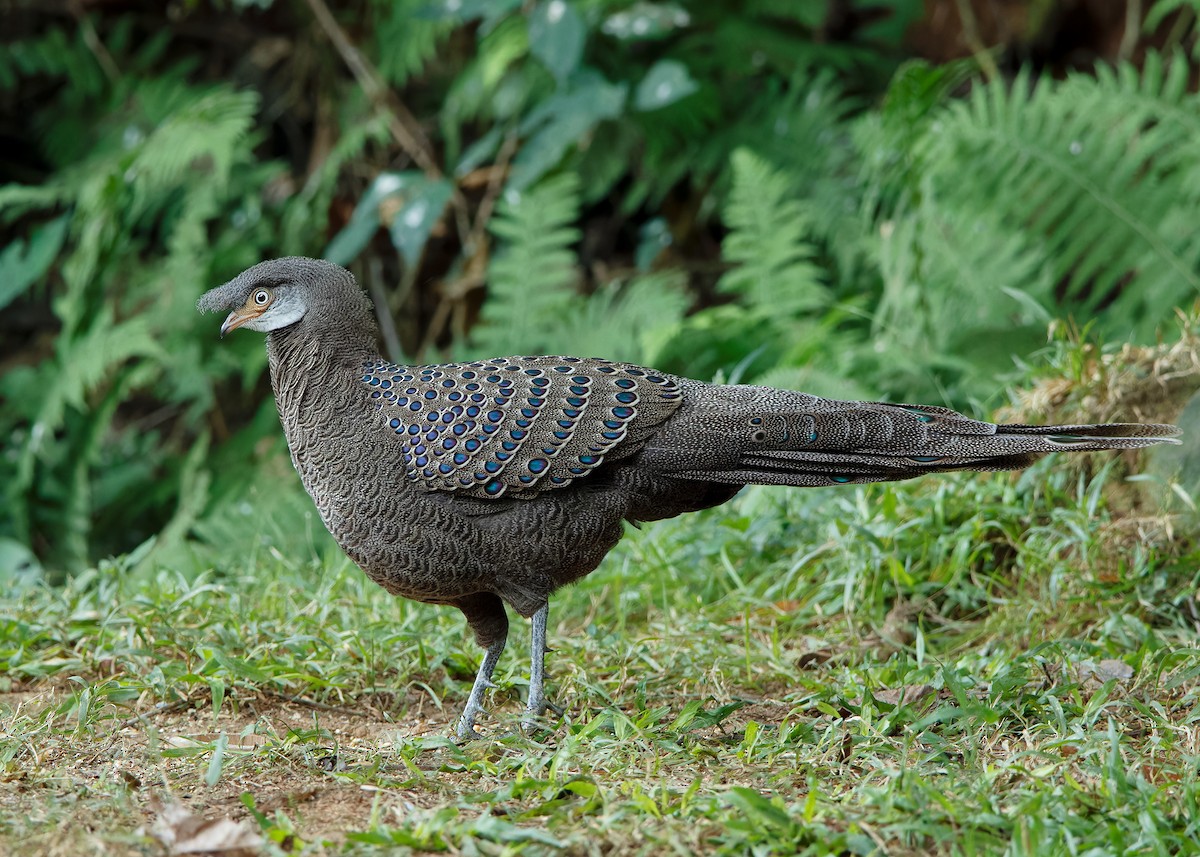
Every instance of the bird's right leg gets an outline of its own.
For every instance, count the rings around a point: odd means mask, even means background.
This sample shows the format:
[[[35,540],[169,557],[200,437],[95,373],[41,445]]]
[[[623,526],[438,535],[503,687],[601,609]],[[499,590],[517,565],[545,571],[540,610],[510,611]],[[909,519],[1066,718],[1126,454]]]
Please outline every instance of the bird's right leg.
[[[477,641],[486,651],[456,730],[457,737],[462,740],[475,736],[475,718],[483,710],[482,703],[485,692],[494,686],[491,679],[495,668],[506,644],[508,621],[503,603],[499,597],[491,593],[478,593],[455,602],[464,615],[475,634]]]

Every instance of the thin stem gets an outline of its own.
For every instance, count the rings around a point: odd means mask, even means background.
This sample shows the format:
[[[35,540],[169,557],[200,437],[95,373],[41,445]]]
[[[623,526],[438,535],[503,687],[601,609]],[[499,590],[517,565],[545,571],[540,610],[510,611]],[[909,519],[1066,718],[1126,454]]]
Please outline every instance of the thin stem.
[[[368,261],[369,271],[367,278],[369,289],[375,309],[380,330],[389,359],[397,363],[403,361],[403,352],[390,307],[388,297],[382,286],[382,261],[376,256],[371,256]]]
[[[1000,75],[998,67],[990,52],[984,45],[981,38],[977,19],[971,4],[971,0],[955,0],[963,31],[963,36],[975,59],[989,82],[994,82],[999,79]]]
[[[433,154],[433,148],[415,116],[389,89],[380,73],[350,40],[338,23],[323,0],[306,0],[318,22],[367,96],[384,111],[389,131],[400,147],[432,179],[443,179],[444,175]],[[465,241],[470,232],[470,221],[466,199],[457,186],[452,183],[451,204],[454,213],[458,233]]]
[[[1118,52],[1118,57],[1123,60],[1128,60],[1136,48],[1142,25],[1142,5],[1141,0],[1127,0],[1124,30]]]

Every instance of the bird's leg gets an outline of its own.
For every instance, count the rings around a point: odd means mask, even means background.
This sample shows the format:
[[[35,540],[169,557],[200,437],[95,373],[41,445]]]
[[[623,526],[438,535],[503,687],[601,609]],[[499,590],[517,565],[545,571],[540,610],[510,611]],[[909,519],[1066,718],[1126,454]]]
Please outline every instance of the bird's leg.
[[[549,707],[559,714],[563,713],[561,709],[548,703],[544,691],[545,668],[544,664],[545,656],[548,650],[546,644],[548,609],[548,603],[542,606],[532,617],[531,632],[531,663],[528,701],[522,724],[525,729],[529,730],[536,726],[538,719]]]
[[[463,613],[475,636],[476,642],[485,649],[485,654],[463,712],[459,720],[456,732],[460,741],[474,736],[474,724],[476,716],[483,710],[482,705],[485,692],[494,686],[491,681],[494,670],[505,647],[508,630],[508,618],[502,601],[495,593],[483,592],[467,596],[453,602]]]
[[[483,711],[482,702],[486,690],[496,687],[492,681],[492,675],[506,644],[506,638],[502,636],[495,640],[487,649],[478,671],[472,688],[457,727],[457,736],[461,741],[475,736],[474,726],[476,716]]]

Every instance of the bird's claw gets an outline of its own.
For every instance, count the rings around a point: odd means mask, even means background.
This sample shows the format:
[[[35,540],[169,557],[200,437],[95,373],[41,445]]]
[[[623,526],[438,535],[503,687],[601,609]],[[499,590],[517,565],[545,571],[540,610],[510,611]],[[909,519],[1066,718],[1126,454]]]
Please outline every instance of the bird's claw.
[[[543,717],[547,711],[553,712],[555,716],[562,717],[564,713],[564,708],[553,703],[543,697],[530,702],[521,720],[521,728],[527,735],[538,729],[548,729]]]
[[[478,734],[475,729],[474,719],[461,718],[456,729],[456,738],[460,741],[465,741],[478,736]]]

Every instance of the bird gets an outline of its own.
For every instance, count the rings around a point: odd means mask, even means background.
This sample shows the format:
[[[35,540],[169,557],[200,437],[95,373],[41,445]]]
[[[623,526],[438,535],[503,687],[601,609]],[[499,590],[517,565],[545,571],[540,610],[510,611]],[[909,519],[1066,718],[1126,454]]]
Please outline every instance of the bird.
[[[897,481],[951,470],[999,471],[1023,468],[1050,452],[1134,449],[1179,441],[1176,426],[1155,424],[1056,425],[991,424],[939,406],[832,400],[781,388],[703,382],[620,361],[570,356],[518,356],[431,365],[403,365],[381,357],[373,306],[350,272],[328,261],[298,256],[262,261],[198,299],[199,311],[226,313],[219,336],[241,328],[265,333],[272,389],[293,465],[330,534],[367,576],[396,596],[460,609],[484,654],[455,730],[459,739],[472,738],[510,629],[506,605],[531,621],[530,680],[522,727],[533,729],[551,706],[544,691],[548,603],[553,592],[592,573],[622,536],[625,524],[661,520],[723,504],[749,484],[806,487]]]

